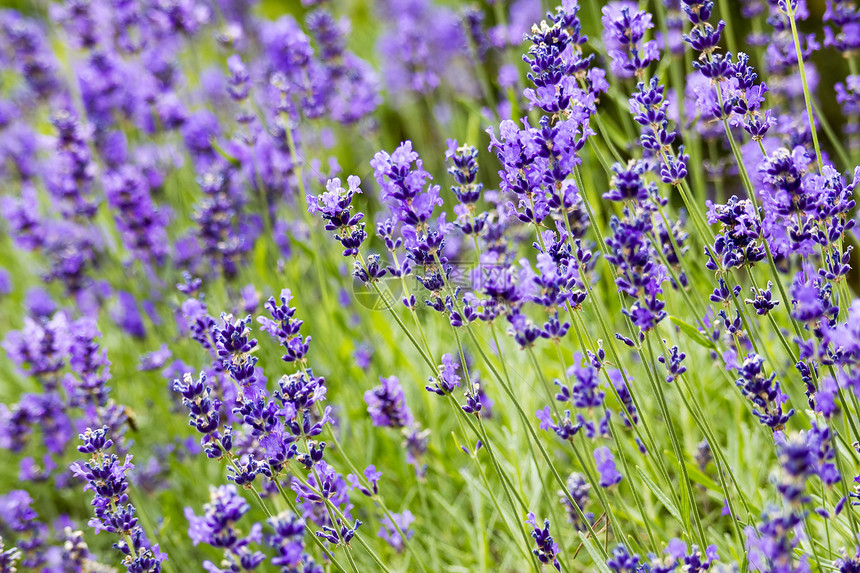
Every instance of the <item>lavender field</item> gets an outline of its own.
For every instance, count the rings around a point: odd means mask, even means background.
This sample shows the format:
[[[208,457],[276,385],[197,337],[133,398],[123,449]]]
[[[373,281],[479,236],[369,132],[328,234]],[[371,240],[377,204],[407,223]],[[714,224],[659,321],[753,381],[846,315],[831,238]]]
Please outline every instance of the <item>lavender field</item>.
[[[860,284],[856,201],[860,184],[860,0],[848,0],[534,0],[0,0],[0,549],[0,573],[206,572],[357,573],[676,572],[860,573]]]

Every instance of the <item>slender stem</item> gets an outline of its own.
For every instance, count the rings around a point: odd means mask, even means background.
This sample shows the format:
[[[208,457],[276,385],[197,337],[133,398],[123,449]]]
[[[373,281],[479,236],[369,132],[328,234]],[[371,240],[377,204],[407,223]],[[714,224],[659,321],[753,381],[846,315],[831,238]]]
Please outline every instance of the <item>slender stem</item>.
[[[732,9],[737,10],[737,8],[730,6],[728,0],[720,0],[720,15],[726,23],[725,34],[728,50],[737,56],[737,46],[734,35],[735,27],[732,22]]]
[[[607,515],[612,523],[616,536],[623,538],[622,531],[620,523],[615,515],[611,505],[605,498],[599,485],[589,470],[575,446],[571,438],[569,442],[585,473],[592,487],[597,493],[604,511]],[[532,348],[528,347],[527,350],[537,377],[541,379],[549,395],[550,402],[555,410],[556,416],[561,420],[561,415],[559,411],[555,400],[548,386],[548,383],[542,371]],[[562,361],[562,367],[564,370],[564,365]]]
[[[643,505],[639,492],[639,488],[631,485],[630,489],[646,530],[651,546],[652,551],[656,554],[659,554],[657,544],[651,526],[650,520],[645,511]],[[609,424],[610,433],[614,442],[619,445],[618,450],[620,460],[626,476],[631,482],[633,475],[628,464],[627,457],[624,451],[624,448],[620,447],[617,431],[611,418]]]
[[[591,536],[596,539],[596,534],[581,509],[572,496],[567,488],[566,483],[555,467],[547,451],[533,427],[528,416],[517,399],[508,375],[504,359],[499,354],[500,362],[505,373],[504,379],[486,355],[473,332],[469,328],[468,332],[472,338],[482,358],[514,405],[519,416],[533,443],[537,446],[553,477],[562,489],[563,492],[580,519],[584,522]],[[490,326],[496,346],[501,351],[494,327],[491,322]],[[605,560],[608,556],[604,547],[598,546],[601,555]]]
[[[328,290],[323,269],[320,249],[317,243],[317,238],[307,205],[307,194],[304,182],[303,159],[299,157],[289,119],[287,114],[283,114],[285,132],[289,151],[300,194],[296,201],[308,228],[308,232],[312,242],[312,253],[318,277],[319,286],[325,308],[331,308]]]
[[[645,367],[649,374],[649,378],[663,416],[680,470],[683,479],[682,483],[688,497],[694,524],[702,547],[706,546],[706,538],[699,514],[697,505],[693,496],[693,492],[682,450],[671,418],[666,400],[659,381],[651,374],[650,369]],[[656,371],[656,361],[651,342],[651,332],[645,336],[650,359]]]
[[[812,106],[812,101],[807,79],[800,40],[797,29],[795,9],[793,5],[795,0],[785,0],[785,4],[790,23],[802,86],[808,119],[816,155],[819,172],[823,171],[823,161],[818,139],[814,116]]]
[[[295,515],[299,516],[303,514],[292,498],[288,494],[280,482],[280,477],[272,480],[275,484],[281,496],[286,502]],[[342,571],[347,571],[344,567],[338,563],[332,552],[326,548],[324,542],[315,535],[311,534],[310,537],[332,563]]]
[[[513,513],[517,516],[517,509],[511,492],[505,479],[505,474],[497,460],[488,436],[483,426],[480,415],[477,417],[480,438],[487,450],[495,470],[502,480],[503,489]],[[476,391],[472,384],[462,343],[457,328],[452,326],[457,344],[461,362],[468,387],[470,392]],[[518,527],[525,541],[526,554],[531,556],[532,564],[539,572],[539,566],[534,555],[529,551],[530,545],[529,540],[524,528]],[[453,396],[448,395],[459,421],[459,416],[464,413]],[[501,516],[504,518],[493,491],[487,482],[488,491],[496,504]],[[477,459],[470,449],[470,453],[477,465]],[[486,478],[479,464],[479,471],[486,481]],[[522,499],[521,506],[528,507]],[[465,437],[465,429],[462,430]]]
[[[373,498],[380,507],[387,518],[388,518],[403,542],[404,546],[415,559],[423,571],[428,571],[420,556],[411,543],[410,539],[401,530],[394,518],[392,512],[388,509],[380,495],[376,494]],[[353,473],[358,479],[361,479],[362,474],[346,453],[346,451],[341,445],[333,428],[329,427],[329,436],[333,443],[336,450],[346,462]],[[319,413],[322,417],[323,411],[322,406],[318,401],[317,405]],[[283,489],[279,487],[279,490]]]

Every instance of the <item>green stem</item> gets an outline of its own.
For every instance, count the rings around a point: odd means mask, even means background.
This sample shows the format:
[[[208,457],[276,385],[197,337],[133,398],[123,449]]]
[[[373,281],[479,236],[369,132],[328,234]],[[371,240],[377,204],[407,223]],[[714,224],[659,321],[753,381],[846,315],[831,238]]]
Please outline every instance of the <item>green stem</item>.
[[[785,3],[790,23],[803,91],[807,114],[816,155],[819,173],[823,171],[823,162],[819,144],[812,106],[812,100],[807,80],[801,45],[797,29],[795,13],[793,6],[792,7],[793,0],[786,0]]]
[[[656,361],[651,342],[651,332],[645,336],[650,359],[654,369],[654,376],[646,365],[646,370],[664,419],[683,480],[682,484],[686,491],[694,524],[699,538],[698,540],[702,547],[707,546],[706,538],[699,514],[697,505],[694,497],[691,483],[687,472],[685,460],[669,411],[668,405],[658,379],[655,379],[656,371]]]

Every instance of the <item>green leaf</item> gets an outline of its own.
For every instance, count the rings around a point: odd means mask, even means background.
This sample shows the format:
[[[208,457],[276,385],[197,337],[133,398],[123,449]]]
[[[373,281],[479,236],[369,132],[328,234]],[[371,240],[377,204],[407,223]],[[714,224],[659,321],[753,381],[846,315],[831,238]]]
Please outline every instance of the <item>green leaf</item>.
[[[688,475],[691,481],[696,483],[706,488],[707,489],[719,493],[722,497],[723,493],[723,490],[720,484],[702,472],[700,468],[695,464],[685,460],[685,463]]]
[[[671,514],[677,519],[682,526],[686,525],[679,510],[663,491],[645,474],[639,466],[636,466],[636,470],[646,485]]]
[[[586,550],[589,554],[597,569],[602,573],[612,573],[608,566],[606,564],[602,556],[593,543],[593,540],[591,539],[580,530],[579,536]]]
[[[710,349],[715,349],[714,342],[707,338],[693,326],[674,316],[670,316],[670,321],[677,326],[696,343],[703,347]]]

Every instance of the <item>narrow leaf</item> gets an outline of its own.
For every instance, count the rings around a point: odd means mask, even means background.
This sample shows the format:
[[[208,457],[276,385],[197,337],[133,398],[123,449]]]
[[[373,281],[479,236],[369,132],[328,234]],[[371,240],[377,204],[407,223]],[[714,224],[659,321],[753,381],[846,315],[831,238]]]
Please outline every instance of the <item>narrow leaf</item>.
[[[685,524],[680,512],[673,502],[669,498],[642,470],[638,465],[636,469],[638,473],[646,485],[664,506],[679,522],[683,527]]]
[[[677,326],[692,339],[692,341],[703,347],[710,349],[715,349],[714,343],[703,335],[698,329],[693,326],[674,316],[670,316],[670,321]]]

